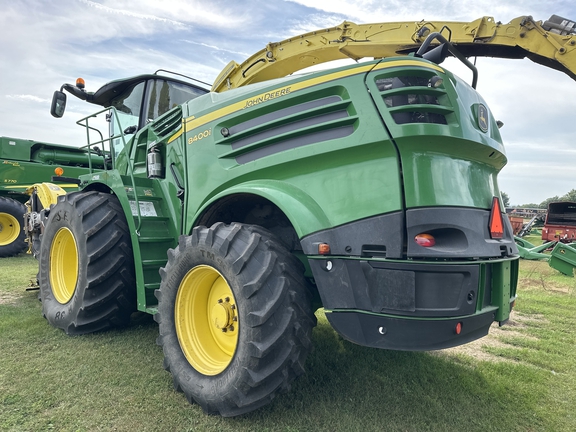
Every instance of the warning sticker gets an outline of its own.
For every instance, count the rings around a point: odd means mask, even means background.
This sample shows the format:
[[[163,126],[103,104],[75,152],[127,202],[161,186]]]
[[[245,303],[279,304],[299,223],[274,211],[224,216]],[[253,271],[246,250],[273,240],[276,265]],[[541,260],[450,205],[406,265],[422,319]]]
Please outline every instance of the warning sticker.
[[[157,216],[153,202],[149,202],[141,201],[139,202],[140,214],[142,216]],[[138,214],[136,203],[135,201],[129,201],[130,203],[131,211],[133,216],[137,216]]]

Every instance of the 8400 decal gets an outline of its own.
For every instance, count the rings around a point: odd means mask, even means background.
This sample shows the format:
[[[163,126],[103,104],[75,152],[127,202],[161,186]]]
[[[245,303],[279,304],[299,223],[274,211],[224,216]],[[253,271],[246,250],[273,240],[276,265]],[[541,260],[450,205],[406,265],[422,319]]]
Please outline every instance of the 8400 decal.
[[[197,141],[201,140],[210,136],[211,136],[211,129],[208,129],[195,135],[189,138],[188,139],[188,144],[192,144]]]

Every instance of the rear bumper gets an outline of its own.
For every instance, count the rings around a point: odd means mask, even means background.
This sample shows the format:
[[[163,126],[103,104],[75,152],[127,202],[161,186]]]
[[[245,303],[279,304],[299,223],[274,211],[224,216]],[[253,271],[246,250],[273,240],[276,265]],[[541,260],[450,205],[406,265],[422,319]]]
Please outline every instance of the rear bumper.
[[[371,347],[400,350],[432,350],[461,345],[486,335],[493,321],[505,322],[509,316],[511,305],[515,298],[518,260],[514,258],[457,263],[369,260],[316,256],[309,259],[311,267],[328,320],[336,331],[351,342]],[[461,331],[455,331],[458,323]]]
[[[401,350],[424,350],[439,349],[462,344],[486,335],[493,321],[505,322],[509,318],[511,302],[515,299],[518,264],[517,250],[508,219],[504,218],[504,238],[491,240],[488,230],[490,211],[481,209],[437,207],[407,210],[405,221],[400,212],[372,217],[309,235],[301,240],[304,253],[308,255],[310,265],[324,309],[331,324],[345,338],[360,345]],[[431,233],[436,240],[436,245],[426,248],[412,240],[418,233]],[[317,254],[321,243],[329,244],[331,256]],[[454,330],[459,322],[462,329],[458,335]]]
[[[443,349],[467,343],[487,335],[495,316],[493,311],[466,317],[448,319],[428,320],[418,320],[369,314],[360,312],[348,311],[333,311],[326,314],[331,326],[344,338],[356,344],[375,348],[412,351],[423,351]],[[460,335],[456,333],[456,327],[459,323],[461,327]]]

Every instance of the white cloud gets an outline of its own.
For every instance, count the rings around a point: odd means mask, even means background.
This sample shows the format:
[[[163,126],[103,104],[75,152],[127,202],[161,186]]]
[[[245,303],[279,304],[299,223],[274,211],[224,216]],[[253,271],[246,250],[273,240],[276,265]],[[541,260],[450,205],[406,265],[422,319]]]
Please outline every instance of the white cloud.
[[[520,7],[517,1],[505,0],[488,0],[468,1],[438,0],[431,2],[425,2],[413,0],[388,0],[384,2],[377,0],[286,0],[324,12],[343,16],[350,20],[358,20],[358,23],[366,23],[400,21],[418,21],[422,19],[431,20],[469,21],[484,16],[493,16],[496,20],[507,22],[516,17],[526,15],[531,15],[536,19],[547,19],[553,14],[570,17],[569,12],[574,12],[574,5],[572,1],[566,0],[543,2],[539,0],[525,0]]]
[[[76,0],[85,4],[105,12],[108,16],[123,15],[139,20],[147,20],[158,21],[164,24],[173,25],[177,27],[193,25],[209,29],[217,29],[230,30],[240,28],[252,20],[253,16],[242,2],[232,2],[220,0],[213,0],[209,2],[196,0],[172,0],[168,1],[148,0],[141,0],[137,2],[130,0],[102,0],[98,2],[89,0]]]
[[[29,101],[41,103],[50,103],[51,101],[50,99],[46,99],[38,97],[33,95],[25,94],[22,94],[18,95],[5,95],[7,98],[12,99],[25,101]]]
[[[192,41],[193,40],[188,40],[184,39],[183,42],[190,44],[208,48],[212,50],[220,51],[225,52],[244,57],[249,57],[252,53],[239,52],[237,51],[228,49],[205,43]]]
[[[109,7],[94,1],[86,0],[77,0],[89,6],[103,11],[109,13],[124,15],[132,18],[148,20],[159,21],[165,24],[173,25],[178,26],[185,27],[185,25],[181,22],[149,14],[137,13],[130,10]]]

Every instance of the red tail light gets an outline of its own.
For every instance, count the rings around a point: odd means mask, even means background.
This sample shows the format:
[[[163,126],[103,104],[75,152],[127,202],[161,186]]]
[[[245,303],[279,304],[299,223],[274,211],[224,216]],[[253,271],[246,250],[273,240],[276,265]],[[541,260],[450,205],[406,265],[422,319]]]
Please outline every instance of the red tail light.
[[[498,197],[494,197],[493,200],[490,218],[489,225],[489,229],[491,238],[495,239],[499,239],[503,238],[504,230],[503,226],[504,224],[500,205],[500,201]]]
[[[423,247],[431,247],[435,245],[435,238],[430,234],[425,233],[421,233],[421,234],[416,235],[414,239],[418,245],[422,246]]]

